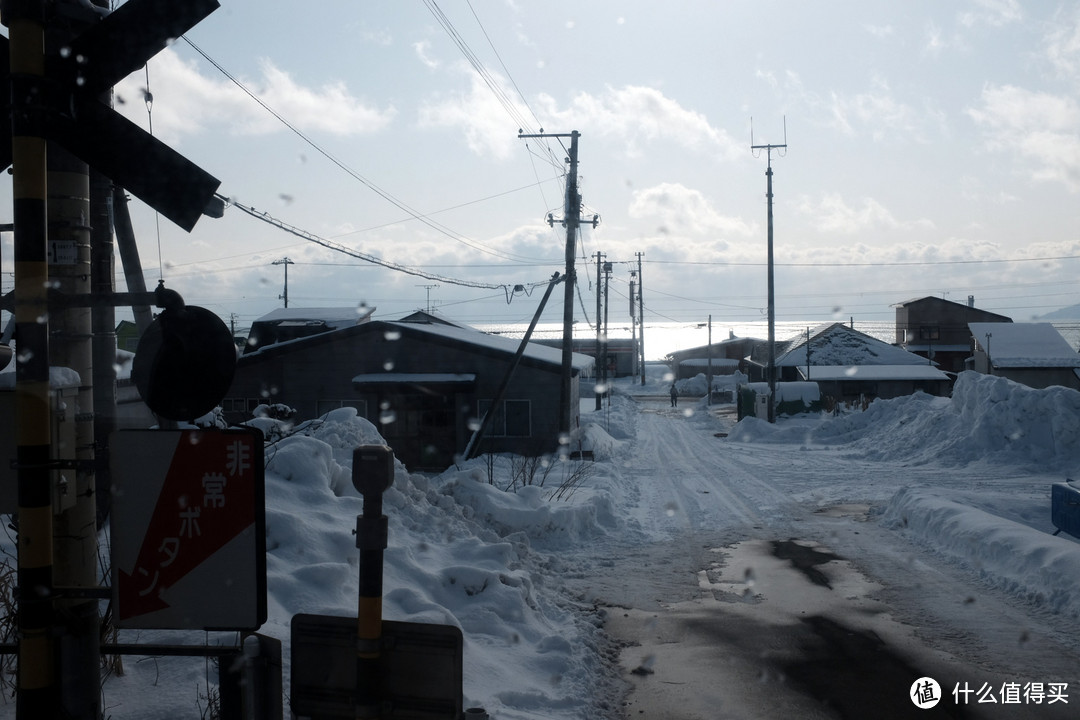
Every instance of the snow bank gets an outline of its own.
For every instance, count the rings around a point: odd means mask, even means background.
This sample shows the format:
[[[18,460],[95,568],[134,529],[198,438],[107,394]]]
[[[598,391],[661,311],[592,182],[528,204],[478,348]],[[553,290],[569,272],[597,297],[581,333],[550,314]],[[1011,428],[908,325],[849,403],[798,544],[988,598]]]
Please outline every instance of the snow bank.
[[[1080,464],[1080,392],[1062,387],[1035,389],[998,377],[966,371],[959,376],[951,399],[933,397],[923,393],[887,400],[876,400],[864,411],[833,417],[808,425],[771,425],[749,418],[738,423],[729,436],[729,440],[747,442],[802,443],[810,445],[842,445],[868,459],[905,462],[914,465],[933,463],[948,466],[961,466],[979,462],[1056,471],[1074,471]]]
[[[929,547],[973,570],[991,584],[1034,605],[1080,619],[1080,596],[1076,592],[1076,578],[1080,577],[1080,544],[1067,538],[1053,536],[958,502],[931,491],[905,488],[896,493],[887,506],[882,518],[886,525],[900,529],[922,545]]]
[[[454,625],[464,631],[465,707],[481,706],[500,719],[551,717],[577,718],[592,714],[592,688],[609,681],[596,651],[600,622],[567,601],[557,588],[544,587],[543,559],[532,548],[551,548],[579,544],[617,522],[614,511],[605,495],[586,496],[572,504],[548,501],[544,487],[524,487],[516,493],[502,491],[486,483],[477,460],[471,465],[433,477],[409,474],[398,462],[393,486],[383,495],[384,511],[389,519],[389,544],[384,558],[384,618]],[[376,428],[349,408],[342,408],[269,447],[267,454],[267,562],[270,617],[262,632],[287,640],[289,619],[297,612],[356,617],[358,591],[357,551],[353,531],[364,502],[351,483],[351,453],[358,445],[384,443]]]

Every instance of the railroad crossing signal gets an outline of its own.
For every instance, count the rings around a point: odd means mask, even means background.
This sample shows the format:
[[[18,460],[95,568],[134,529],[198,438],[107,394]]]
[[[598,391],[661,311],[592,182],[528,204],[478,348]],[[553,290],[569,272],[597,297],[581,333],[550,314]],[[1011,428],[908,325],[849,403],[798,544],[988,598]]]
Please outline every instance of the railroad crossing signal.
[[[44,78],[11,77],[13,91],[44,99],[46,138],[56,142],[189,232],[212,200],[221,182],[100,101],[103,93],[125,77],[147,63],[149,59],[220,6],[217,0],[130,0],[62,48],[47,48],[48,61]],[[10,78],[9,40],[0,36],[0,75]],[[12,164],[12,150],[9,140],[0,140],[0,170]],[[11,119],[7,111],[0,114],[0,135],[11,138]]]

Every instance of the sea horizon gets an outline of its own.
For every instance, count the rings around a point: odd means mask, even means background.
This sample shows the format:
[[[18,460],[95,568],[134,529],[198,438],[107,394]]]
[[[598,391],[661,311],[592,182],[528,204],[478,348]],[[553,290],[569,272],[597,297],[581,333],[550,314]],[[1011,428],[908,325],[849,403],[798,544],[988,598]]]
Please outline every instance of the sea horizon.
[[[672,352],[709,345],[710,330],[707,323],[681,322],[646,322],[644,343],[646,362],[662,361]],[[775,321],[774,326],[775,341],[784,342],[822,326],[839,322],[892,345],[896,341],[895,320],[862,321],[850,318],[836,321]],[[768,321],[725,323],[713,322],[711,330],[712,343],[717,343],[733,338],[749,338],[768,339]],[[520,339],[528,329],[528,324],[510,324],[488,323],[475,326],[481,330],[494,334]],[[1080,325],[1076,321],[1052,322],[1074,350],[1080,348]],[[562,339],[562,327],[561,323],[539,323],[535,329],[532,338],[536,340]],[[625,323],[609,326],[609,339],[628,339],[632,337],[630,326]],[[578,321],[574,328],[574,339],[596,339],[596,329]]]

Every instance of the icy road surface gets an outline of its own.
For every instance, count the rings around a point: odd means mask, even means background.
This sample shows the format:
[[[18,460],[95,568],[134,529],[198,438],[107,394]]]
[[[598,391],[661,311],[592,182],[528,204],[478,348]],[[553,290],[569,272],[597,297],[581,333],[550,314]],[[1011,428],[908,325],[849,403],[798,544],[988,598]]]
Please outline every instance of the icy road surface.
[[[1074,718],[1080,710],[1080,658],[1076,653],[1077,621],[1035,608],[981,582],[976,569],[962,567],[913,544],[880,520],[880,508],[903,484],[944,484],[1010,493],[1014,472],[995,477],[985,470],[921,468],[858,459],[832,448],[737,443],[722,437],[734,421],[730,407],[707,414],[669,406],[668,397],[638,396],[637,426],[622,463],[625,493],[620,504],[631,530],[563,556],[573,589],[606,610],[606,629],[622,644],[621,665],[633,688],[623,710],[625,718],[884,718],[929,717]],[[1029,683],[1069,682],[1069,703],[1002,702],[1002,688]],[[944,699],[932,710],[918,709],[909,698],[912,683],[926,675],[939,681]],[[1030,494],[1032,478],[1025,478],[1016,491]],[[972,691],[958,703],[951,693],[958,688]]]

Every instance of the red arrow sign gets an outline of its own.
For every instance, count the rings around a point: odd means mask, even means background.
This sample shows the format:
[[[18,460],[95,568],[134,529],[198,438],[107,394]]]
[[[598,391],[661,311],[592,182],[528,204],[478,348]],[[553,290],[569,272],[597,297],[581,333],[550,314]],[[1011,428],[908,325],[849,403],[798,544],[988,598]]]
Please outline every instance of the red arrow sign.
[[[168,593],[197,568],[223,550],[233,540],[256,525],[262,513],[261,502],[261,436],[245,431],[187,430],[179,433],[171,460],[133,566],[118,568],[115,576],[118,617],[122,621],[169,608]]]

